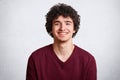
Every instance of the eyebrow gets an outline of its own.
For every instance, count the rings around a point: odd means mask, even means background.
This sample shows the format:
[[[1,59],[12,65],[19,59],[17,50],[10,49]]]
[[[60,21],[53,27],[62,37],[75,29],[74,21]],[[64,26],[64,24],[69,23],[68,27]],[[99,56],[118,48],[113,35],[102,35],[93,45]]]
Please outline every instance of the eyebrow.
[[[56,20],[52,22],[54,23],[61,22],[57,20]]]
[[[64,21],[67,22],[72,23],[72,21]]]
[[[61,22],[59,20],[55,20],[55,21],[52,22],[54,23]],[[63,21],[65,22],[72,23],[72,21],[66,20],[67,21]]]

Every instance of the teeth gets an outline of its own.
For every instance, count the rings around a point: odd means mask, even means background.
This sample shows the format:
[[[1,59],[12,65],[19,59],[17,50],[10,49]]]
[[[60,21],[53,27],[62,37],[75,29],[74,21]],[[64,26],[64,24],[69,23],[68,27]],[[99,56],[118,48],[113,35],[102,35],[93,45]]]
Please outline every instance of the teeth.
[[[66,34],[66,32],[59,32],[59,34]]]

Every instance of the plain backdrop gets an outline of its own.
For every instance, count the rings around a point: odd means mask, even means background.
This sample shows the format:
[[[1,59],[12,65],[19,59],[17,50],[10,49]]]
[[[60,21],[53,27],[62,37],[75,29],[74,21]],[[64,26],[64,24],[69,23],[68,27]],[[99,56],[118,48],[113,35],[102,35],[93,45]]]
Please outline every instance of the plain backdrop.
[[[0,80],[25,80],[27,63],[28,58],[34,50],[35,50],[43,46],[53,43],[53,39],[47,34],[45,27],[45,21],[46,23],[45,16],[46,14],[53,5],[59,3],[65,3],[70,5],[75,9],[76,9],[81,16],[81,22],[80,29],[76,36],[75,35],[74,42],[75,44],[91,53],[95,58],[97,63],[98,75],[98,80],[120,80],[120,27],[120,0],[0,0]]]

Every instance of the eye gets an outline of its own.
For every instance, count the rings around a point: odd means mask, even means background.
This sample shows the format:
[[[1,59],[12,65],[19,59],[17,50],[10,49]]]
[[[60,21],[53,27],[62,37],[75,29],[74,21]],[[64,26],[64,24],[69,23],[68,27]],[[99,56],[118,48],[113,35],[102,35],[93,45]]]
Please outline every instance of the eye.
[[[59,23],[54,23],[54,25],[59,25]]]
[[[66,25],[70,25],[72,23],[67,22]]]
[[[54,22],[54,26],[55,24],[56,26],[61,24],[58,22]]]
[[[66,25],[71,25],[71,22],[67,21],[69,22],[66,22]]]

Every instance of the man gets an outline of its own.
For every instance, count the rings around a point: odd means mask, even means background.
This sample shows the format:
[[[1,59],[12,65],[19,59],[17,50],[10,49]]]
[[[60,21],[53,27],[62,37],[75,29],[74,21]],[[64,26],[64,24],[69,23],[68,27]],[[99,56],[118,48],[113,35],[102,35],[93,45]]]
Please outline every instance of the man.
[[[26,80],[97,80],[97,77],[96,62],[94,58],[91,54],[84,50],[74,44],[72,40],[78,31],[80,22],[80,17],[77,13],[77,11],[70,6],[65,4],[56,4],[58,5],[54,5],[47,14],[46,17],[46,27],[47,31],[53,38],[54,41],[53,44],[48,45],[37,50],[33,52],[29,58],[28,63],[27,69]]]

